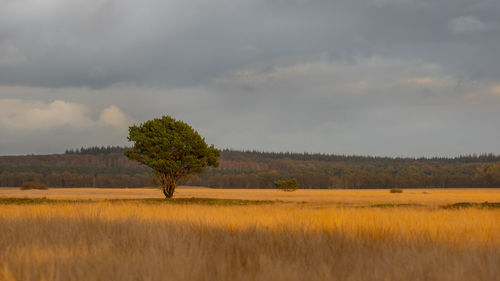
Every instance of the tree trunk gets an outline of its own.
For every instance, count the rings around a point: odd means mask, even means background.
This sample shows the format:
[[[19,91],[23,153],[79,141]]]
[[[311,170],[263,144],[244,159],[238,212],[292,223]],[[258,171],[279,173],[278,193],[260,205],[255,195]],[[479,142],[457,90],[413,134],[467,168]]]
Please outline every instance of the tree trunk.
[[[176,179],[168,175],[161,175],[162,183],[162,191],[166,198],[172,198],[176,187],[177,181]]]

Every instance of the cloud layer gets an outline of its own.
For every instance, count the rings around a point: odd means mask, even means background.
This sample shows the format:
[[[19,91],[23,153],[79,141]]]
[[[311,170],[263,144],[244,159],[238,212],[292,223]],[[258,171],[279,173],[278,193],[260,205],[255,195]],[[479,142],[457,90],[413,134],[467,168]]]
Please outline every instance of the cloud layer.
[[[0,141],[0,153],[56,152],[83,145],[124,144],[127,124],[169,114],[189,122],[218,147],[388,155],[451,155],[476,152],[500,152],[496,141],[500,135],[495,126],[500,120],[500,19],[500,2],[493,0],[375,0],[305,1],[257,0],[171,1],[45,0],[0,0],[0,126],[7,132]]]
[[[0,148],[12,148],[2,151],[2,154],[18,154],[36,150],[47,153],[54,151],[62,151],[67,148],[85,146],[90,144],[97,145],[124,144],[123,135],[127,133],[127,128],[134,122],[128,115],[124,113],[116,106],[112,105],[102,110],[98,119],[92,117],[92,111],[85,105],[57,100],[50,103],[16,99],[0,99],[0,129],[3,133],[0,142]]]

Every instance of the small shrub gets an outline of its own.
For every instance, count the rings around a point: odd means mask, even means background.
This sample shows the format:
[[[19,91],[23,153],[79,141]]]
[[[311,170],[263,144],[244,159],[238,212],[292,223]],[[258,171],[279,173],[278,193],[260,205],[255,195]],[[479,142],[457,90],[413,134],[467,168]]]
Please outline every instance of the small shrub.
[[[403,190],[399,188],[392,188],[390,191],[390,193],[403,193]]]
[[[274,181],[276,182],[274,184],[277,189],[280,189],[288,192],[295,191],[299,186],[297,179],[293,178],[287,181],[283,180]]]
[[[22,184],[20,188],[22,190],[38,189],[41,190],[47,190],[48,188],[45,184],[37,182],[26,182]]]

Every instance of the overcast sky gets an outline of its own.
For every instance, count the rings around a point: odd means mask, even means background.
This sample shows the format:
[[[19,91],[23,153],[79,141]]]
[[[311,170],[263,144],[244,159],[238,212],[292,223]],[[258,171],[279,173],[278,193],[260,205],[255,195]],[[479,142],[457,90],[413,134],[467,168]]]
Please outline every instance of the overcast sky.
[[[57,153],[69,148],[99,145],[126,145],[127,127],[165,114],[186,121],[219,148],[393,156],[451,156],[471,153],[500,152],[500,1],[494,0],[148,0],[141,1],[129,0],[0,0],[0,155],[38,153]]]

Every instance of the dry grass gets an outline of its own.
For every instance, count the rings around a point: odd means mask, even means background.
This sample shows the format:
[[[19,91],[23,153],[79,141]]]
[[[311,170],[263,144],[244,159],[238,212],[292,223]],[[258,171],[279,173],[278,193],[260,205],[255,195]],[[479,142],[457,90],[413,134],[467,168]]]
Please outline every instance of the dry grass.
[[[295,203],[247,206],[211,206],[192,204],[183,205],[140,202],[119,202],[60,203],[19,205],[0,205],[0,280],[227,280],[461,280],[500,280],[500,209],[444,209],[436,207],[416,208],[379,208],[333,207],[312,208],[313,204],[307,205]],[[387,199],[392,196],[386,191]]]
[[[290,202],[305,202],[323,205],[359,205],[382,204],[388,203],[393,204],[408,204],[441,205],[459,202],[500,202],[500,189],[489,188],[481,189],[404,189],[403,193],[392,193],[387,189],[359,190],[298,190],[294,192],[287,192],[271,189],[213,189],[200,187],[196,188],[181,187],[176,190],[174,197],[179,198],[215,198],[261,200],[278,200]],[[82,200],[149,198],[164,198],[162,193],[157,189],[150,188],[140,189],[117,189],[85,188],[52,188],[48,190],[36,190],[22,191],[17,188],[0,188],[0,197],[31,198],[68,199],[84,199]]]

